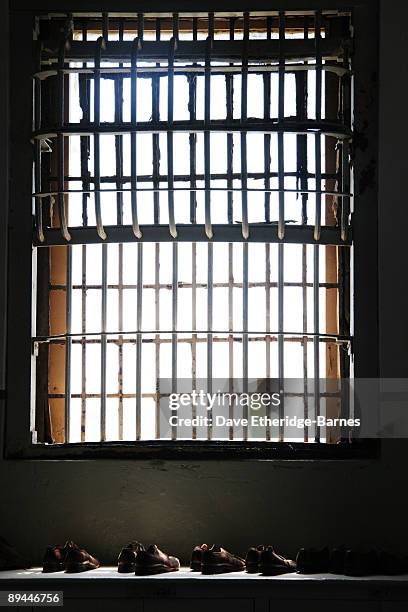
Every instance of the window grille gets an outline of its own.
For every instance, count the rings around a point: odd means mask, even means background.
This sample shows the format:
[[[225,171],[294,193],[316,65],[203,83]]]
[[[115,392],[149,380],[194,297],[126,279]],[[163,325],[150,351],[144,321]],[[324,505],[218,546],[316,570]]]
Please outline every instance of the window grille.
[[[36,424],[43,422],[37,442],[62,443],[163,439],[160,420],[161,380],[169,379],[174,390],[180,378],[191,380],[191,388],[202,378],[210,391],[216,378],[241,379],[244,392],[251,380],[298,378],[305,382],[299,396],[305,416],[319,415],[322,409],[336,414],[347,409],[338,387],[332,395],[320,388],[320,379],[346,380],[350,374],[350,330],[351,164],[352,116],[351,15],[341,11],[271,12],[267,14],[77,14],[40,16],[36,29],[36,71],[34,75],[34,245],[37,253],[36,390]],[[340,432],[304,427],[303,442],[338,442]],[[287,441],[283,426],[263,430],[262,440]],[[251,439],[248,429],[229,426],[226,441]],[[213,430],[192,427],[187,438],[213,440]],[[170,438],[178,439],[177,428],[172,428]],[[314,378],[311,394],[307,381]],[[282,402],[278,415],[286,413]]]

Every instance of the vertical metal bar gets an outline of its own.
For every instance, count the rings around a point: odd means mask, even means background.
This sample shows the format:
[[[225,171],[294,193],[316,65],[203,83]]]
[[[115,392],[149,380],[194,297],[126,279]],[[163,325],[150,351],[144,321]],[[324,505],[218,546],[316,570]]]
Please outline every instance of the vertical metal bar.
[[[177,328],[178,310],[177,312],[178,302],[178,243],[173,241],[172,250],[172,262],[173,266],[172,289],[172,364],[172,393],[177,393],[177,334],[176,332]],[[175,424],[172,428],[172,440],[177,440],[177,427]]]
[[[87,406],[86,395],[86,376],[87,354],[87,340],[86,336],[87,322],[87,245],[81,245],[82,280],[81,295],[81,330],[83,334],[81,348],[81,442],[84,442],[86,438],[86,410]],[[84,192],[88,192],[90,188],[89,158],[90,152],[90,140],[89,136],[81,136],[80,141],[81,169],[82,188]],[[82,113],[82,122],[86,123],[90,123],[90,81],[87,75],[79,75],[79,100]],[[88,224],[88,207],[89,193],[82,193],[82,223],[85,228]],[[87,41],[87,28],[83,26],[82,33],[82,40]],[[82,67],[86,68],[86,62],[84,62]]]
[[[81,294],[81,329],[83,336],[82,335],[81,354],[81,442],[85,441],[86,427],[86,369],[87,359],[86,355],[87,343],[86,339],[87,319],[86,305],[87,299],[87,249],[86,245],[82,245],[81,250],[82,279]]]
[[[242,56],[241,93],[241,122],[245,125],[247,118],[248,77],[248,52],[249,30],[249,13],[245,11],[243,19],[243,52]],[[241,184],[242,192],[241,196],[242,200],[242,235],[245,240],[249,238],[248,211],[247,156],[247,134],[244,129],[241,133]]]
[[[271,133],[264,134],[264,167],[265,177],[264,182],[265,190],[270,190],[271,150]],[[263,114],[265,120],[270,120],[271,94],[271,76],[269,72],[265,72],[263,76],[263,84],[264,106]],[[265,191],[264,201],[265,215],[265,222],[270,223],[270,200],[271,196],[270,192]],[[271,31],[272,19],[269,15],[267,18],[267,39],[271,40]]]
[[[159,178],[160,174],[160,157],[159,134],[156,133],[152,135],[153,141],[153,168],[154,208],[154,224],[160,224],[160,195],[158,191],[160,184]],[[155,375],[156,385],[155,408],[155,436],[158,440],[161,434],[160,421],[160,350],[161,346],[160,341],[160,334],[155,334]],[[155,322],[156,330],[160,330],[160,243],[155,243]],[[160,77],[152,77],[152,120],[158,123],[160,116]],[[160,41],[161,31],[161,23],[160,18],[156,18],[156,41]],[[160,67],[160,62],[155,64]]]
[[[266,379],[267,387],[266,392],[270,393],[271,363],[271,354],[270,317],[271,295],[271,273],[270,250],[270,245],[268,242],[265,246],[265,314],[266,312],[265,329],[266,333],[265,340],[265,347],[266,353],[265,357],[266,361]],[[270,441],[271,433],[270,425],[267,424],[266,429],[266,439]],[[271,414],[270,405],[267,406],[267,417],[270,418]]]
[[[316,63],[316,121],[321,121],[322,90],[322,65],[321,42],[321,11],[315,11],[315,41]],[[315,217],[314,238],[317,242],[320,238],[321,228],[321,132],[315,132],[315,162],[316,184],[316,202]]]
[[[308,299],[307,290],[307,245],[303,244],[302,249],[302,330],[304,335],[302,339],[303,365],[303,411],[305,420],[309,418],[308,393],[308,349],[307,324],[308,317],[307,308]],[[306,191],[308,187],[307,135],[297,135],[297,184],[302,190],[301,196],[302,206],[301,217],[303,226],[307,224],[308,218],[307,203],[308,205],[308,195]],[[299,71],[295,73],[296,83],[296,96],[297,118],[300,120],[307,120],[308,77],[308,73],[306,69],[305,71]],[[309,18],[305,15],[304,22],[304,40],[308,39],[309,31]],[[304,442],[308,442],[309,434],[307,425],[305,425],[303,435]]]
[[[206,44],[205,63],[205,73],[204,77],[205,81],[204,104],[204,122],[205,126],[204,135],[204,173],[205,195],[205,231],[207,238],[211,239],[213,236],[211,217],[211,165],[210,161],[211,155],[211,133],[209,129],[209,125],[211,117],[211,55],[213,43],[214,29],[214,13],[208,13],[208,35]]]
[[[173,36],[177,41],[179,38],[179,17],[178,13],[173,13],[172,17],[173,23]]]
[[[243,336],[242,340],[243,346],[243,394],[248,393],[248,318],[248,242],[243,242],[243,298],[242,302],[243,304]],[[246,441],[248,437],[248,426],[243,426],[243,437]],[[248,419],[248,406],[245,404],[243,412],[243,419]]]
[[[137,315],[136,358],[136,440],[140,440],[141,434],[141,380],[142,358],[142,311],[143,289],[143,243],[139,242],[137,246]]]
[[[116,168],[117,186],[118,191],[116,195],[117,209],[117,221],[118,225],[123,225],[123,192],[118,190],[123,188],[123,135],[115,135]],[[123,336],[119,334],[118,343],[118,436],[119,440],[123,440]],[[123,331],[123,244],[119,242],[118,247],[118,328],[120,332]],[[123,121],[123,76],[118,74],[115,83],[115,122],[120,125]],[[122,19],[119,24],[119,40],[123,40],[124,28]],[[119,67],[123,66],[123,62],[119,62]]]
[[[138,36],[133,41],[132,47],[131,60],[131,123],[132,127],[131,136],[131,200],[132,222],[132,231],[136,238],[140,239],[142,235],[139,225],[138,218],[137,189],[137,69],[138,53],[141,47],[141,42]]]
[[[320,356],[319,352],[320,348],[319,325],[320,308],[319,307],[320,298],[319,293],[319,245],[314,245],[314,271],[313,282],[314,304],[314,335],[313,339],[314,355],[314,394],[315,416],[316,421],[320,413]],[[320,442],[320,427],[316,424],[315,442]]]
[[[308,301],[307,294],[307,245],[303,244],[302,247],[302,324],[304,336],[302,341],[303,355],[303,397],[304,419],[308,419],[309,415],[308,398],[308,337],[306,336],[308,319],[307,306]],[[308,426],[304,425],[304,442],[308,442]]]
[[[138,26],[137,35],[141,42],[143,40],[144,34],[144,14],[142,13],[138,13],[137,19],[138,17]]]
[[[66,321],[66,331],[67,337],[65,343],[65,442],[70,443],[70,426],[71,416],[70,412],[71,396],[71,354],[72,342],[71,337],[68,336],[71,332],[72,314],[72,247],[68,245],[66,253],[66,311],[65,315]]]
[[[229,242],[228,247],[228,319],[229,323],[228,326],[229,334],[228,338],[229,358],[229,392],[233,394],[234,388],[234,347],[233,324],[233,296],[234,286],[233,263],[233,254],[234,244]],[[231,400],[229,407],[229,418],[234,419],[234,405]],[[232,424],[229,428],[229,439],[234,440],[234,428]]]
[[[228,223],[233,223],[233,150],[234,142],[232,133],[228,131],[227,136],[227,187],[228,191],[227,198],[227,215]],[[228,122],[233,120],[233,108],[234,86],[234,78],[233,74],[227,74],[225,78],[226,80],[226,118]],[[229,39],[234,41],[235,17],[231,17],[229,23]],[[230,64],[231,67],[234,64]]]
[[[156,333],[155,338],[155,379],[156,383],[155,412],[155,435],[156,439],[160,438],[160,334]],[[160,330],[160,243],[156,243],[155,246],[155,329]]]
[[[41,80],[38,78],[34,78],[34,107],[35,111],[34,120],[34,126],[35,130],[41,130]],[[36,138],[34,146],[34,161],[35,173],[34,177],[35,183],[35,192],[37,193],[41,192],[41,140]],[[36,229],[38,240],[44,242],[43,223],[42,200],[41,197],[35,197],[35,211]],[[41,71],[41,61],[42,43],[37,40],[37,69]]]
[[[208,265],[207,288],[207,331],[210,333],[207,333],[207,393],[212,394],[213,388],[213,339],[212,335],[213,323],[213,243],[209,242],[207,245]],[[212,438],[212,426],[209,424],[207,436],[209,440]],[[208,411],[208,416],[211,422],[213,417],[212,409]]]
[[[158,133],[153,133],[152,137],[153,143],[153,171],[152,169],[154,208],[154,224],[160,224],[160,195],[158,191],[160,184],[159,180],[160,168],[160,158],[159,135]],[[160,107],[160,77],[154,76],[152,79],[152,120],[155,124],[159,121]],[[156,41],[160,41],[160,20],[159,17],[156,21]],[[160,63],[156,63],[156,67],[160,66]]]
[[[190,185],[192,190],[190,193],[190,223],[196,223],[196,212],[197,204],[195,188],[196,188],[196,150],[197,136],[195,132],[189,134],[190,169]],[[189,92],[189,100],[188,104],[189,116],[190,121],[195,121],[196,117],[196,99],[197,77],[193,75],[188,76]],[[195,16],[193,20],[192,32],[193,30],[193,40],[196,41],[198,34],[198,20]]]
[[[104,241],[106,238],[106,234],[103,226],[101,210],[100,191],[100,136],[99,132],[100,124],[100,72],[101,52],[106,46],[103,37],[99,37],[96,42],[96,47],[94,63],[94,179],[95,201],[95,209],[97,232],[98,236]]]
[[[341,95],[342,117],[344,125],[351,126],[351,110],[350,87],[350,74],[344,74],[341,80]],[[342,180],[341,189],[343,193],[350,193],[350,171],[349,148],[349,143],[347,139],[343,139],[342,144],[342,162],[341,166],[342,170]],[[348,231],[350,208],[350,196],[344,196],[341,200],[341,217],[340,221],[341,229],[341,240],[347,240],[348,236]],[[350,70],[350,63],[349,52],[345,48],[343,64],[346,70]]]
[[[103,12],[102,15],[102,36],[105,41],[109,40],[108,39],[109,33],[109,16],[108,12]]]
[[[285,198],[284,187],[285,183],[284,176],[284,138],[283,123],[285,112],[284,102],[285,96],[285,60],[284,51],[285,29],[285,13],[281,10],[279,13],[279,60],[278,93],[278,120],[280,127],[278,134],[278,177],[279,199],[278,237],[281,241],[284,237],[285,233]]]
[[[192,390],[196,390],[197,384],[197,335],[195,332],[197,328],[197,244],[192,242],[192,317],[192,341],[191,345],[192,357]],[[192,410],[192,418],[194,419],[197,415],[196,405],[193,403]],[[192,438],[196,440],[197,434],[197,430],[196,426],[193,426],[192,431]]]
[[[280,399],[281,401],[279,407],[279,418],[283,419],[285,414],[284,407],[284,337],[283,333],[284,329],[284,244],[280,243],[278,246],[278,333],[278,372]],[[279,425],[279,441],[284,441],[284,425]]]
[[[107,337],[106,333],[107,327],[107,278],[108,256],[108,244],[102,244],[102,278],[101,323],[101,441],[106,441],[106,378],[107,372],[106,368],[107,362]]]
[[[177,41],[174,35],[169,42],[168,71],[168,121],[167,144],[168,187],[168,197],[169,223],[170,233],[173,238],[177,238],[177,232],[175,220],[174,205],[174,181],[173,158],[173,127],[174,105],[174,58]]]
[[[64,188],[65,166],[65,154],[64,150],[65,144],[63,133],[59,133],[57,137],[57,145],[58,157],[57,161],[58,179],[58,208],[61,233],[66,241],[70,241],[71,237],[68,229],[65,202]],[[58,65],[58,111],[60,127],[63,128],[65,121],[65,77],[64,73],[65,61],[65,41],[60,45]]]

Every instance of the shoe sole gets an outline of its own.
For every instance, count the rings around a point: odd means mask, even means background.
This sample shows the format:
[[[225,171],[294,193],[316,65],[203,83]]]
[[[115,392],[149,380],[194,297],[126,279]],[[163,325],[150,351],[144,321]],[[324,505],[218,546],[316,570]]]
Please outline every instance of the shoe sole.
[[[245,567],[239,568],[232,568],[231,566],[223,564],[215,564],[213,565],[203,565],[201,570],[203,575],[209,575],[227,573],[243,571],[245,570]]]
[[[254,564],[247,564],[246,567],[246,572],[250,574],[260,573],[260,567],[258,563]]]
[[[80,573],[96,569],[100,566],[96,565],[90,562],[84,562],[82,563],[66,563],[65,566],[65,572],[68,573]]]
[[[164,573],[174,572],[179,570],[179,568],[174,568],[159,564],[153,565],[146,567],[137,567],[136,565],[135,574],[137,576],[154,575]]]
[[[293,569],[286,567],[270,565],[261,565],[259,570],[263,575],[268,576],[275,576],[288,573],[292,573],[296,571],[295,567]]]
[[[64,564],[62,563],[52,562],[48,562],[43,565],[42,573],[52,573],[64,571]]]
[[[136,570],[136,564],[134,563],[122,563],[118,565],[118,573],[134,573]]]

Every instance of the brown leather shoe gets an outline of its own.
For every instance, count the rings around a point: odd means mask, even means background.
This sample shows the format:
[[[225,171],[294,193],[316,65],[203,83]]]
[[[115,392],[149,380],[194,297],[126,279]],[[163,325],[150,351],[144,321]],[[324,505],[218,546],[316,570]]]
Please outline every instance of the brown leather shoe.
[[[118,558],[118,573],[130,573],[135,572],[136,568],[136,558],[138,553],[145,550],[144,546],[141,543],[134,541],[125,546],[121,551]]]
[[[212,574],[216,574],[239,571],[243,571],[245,568],[245,562],[242,558],[233,555],[221,547],[214,545],[203,552],[202,563],[202,573],[207,575]]]
[[[194,548],[192,553],[190,566],[191,570],[196,571],[201,571],[203,552],[207,550],[208,550],[208,548],[207,544],[202,544],[201,546],[197,546]]]
[[[247,573],[259,573],[260,569],[259,568],[261,557],[261,553],[266,548],[262,545],[258,545],[257,547],[250,547],[246,555],[245,564]]]
[[[91,570],[98,568],[100,564],[98,560],[90,555],[86,550],[78,547],[70,549],[66,555],[65,564],[65,573],[78,573]]]
[[[296,571],[296,564],[293,560],[287,559],[275,552],[272,546],[267,546],[261,553],[259,568],[259,571],[264,575],[273,576]]]
[[[30,562],[20,555],[20,553],[8,542],[2,537],[0,537],[0,570],[2,571],[6,570],[23,569],[27,569],[31,567]]]
[[[59,544],[47,547],[43,559],[43,573],[50,573],[55,572],[64,571],[65,567],[65,560],[67,555],[70,550],[74,548],[78,548],[76,544],[72,541],[68,541],[63,545]]]
[[[138,552],[135,563],[135,575],[141,576],[146,575],[151,575],[176,571],[178,571],[180,567],[180,562],[176,557],[170,556],[163,552],[155,545],[151,545],[145,550]]]

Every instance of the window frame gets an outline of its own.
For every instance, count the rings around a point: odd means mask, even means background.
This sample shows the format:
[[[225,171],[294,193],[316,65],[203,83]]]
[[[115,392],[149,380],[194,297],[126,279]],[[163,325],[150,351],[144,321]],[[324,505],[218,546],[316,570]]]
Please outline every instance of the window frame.
[[[32,262],[32,215],[30,206],[32,189],[32,80],[33,65],[29,62],[21,62],[21,57],[32,57],[32,28],[34,14],[53,11],[53,1],[37,0],[35,6],[26,7],[23,0],[14,0],[10,18],[10,192],[8,273],[7,364],[5,454],[7,458],[81,459],[101,457],[105,458],[176,459],[180,458],[213,459],[304,459],[373,458],[379,455],[379,442],[375,440],[361,440],[342,445],[279,442],[203,441],[154,441],[56,444],[51,445],[33,444],[30,428],[33,395],[32,362],[35,358],[32,354],[31,327],[34,316],[32,295],[35,281]],[[378,205],[377,184],[378,136],[377,123],[378,107],[377,78],[378,4],[369,0],[341,2],[341,8],[352,10],[355,33],[353,54],[354,68],[354,137],[352,155],[354,174],[354,212],[352,216],[352,228],[354,239],[352,265],[353,283],[353,315],[354,325],[353,348],[355,377],[379,378],[378,295],[378,268],[372,265],[378,258]],[[202,8],[203,12],[272,10],[313,10],[338,8],[338,2],[315,0],[281,0],[276,8],[260,0],[250,6],[245,2],[224,2],[207,2]],[[71,0],[69,10],[92,11],[109,10],[110,1],[84,3]],[[137,9],[148,12],[166,12],[167,3],[158,1]],[[180,1],[170,12],[189,12],[188,3]],[[130,0],[122,0],[120,8],[124,13],[135,9]],[[195,6],[194,12],[200,12],[200,6]]]

